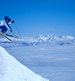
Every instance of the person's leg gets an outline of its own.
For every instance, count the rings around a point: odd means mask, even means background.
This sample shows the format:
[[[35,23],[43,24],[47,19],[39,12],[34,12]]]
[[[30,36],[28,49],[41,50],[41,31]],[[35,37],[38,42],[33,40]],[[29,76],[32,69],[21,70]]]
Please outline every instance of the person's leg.
[[[3,26],[0,26],[0,34],[2,34],[2,30]]]
[[[2,26],[0,34],[4,35],[5,37],[6,35],[6,33],[5,33],[7,30],[8,29],[4,26]]]
[[[4,33],[7,31],[7,28],[4,26],[3,25],[1,32]]]
[[[0,26],[0,30],[2,30],[3,26]]]

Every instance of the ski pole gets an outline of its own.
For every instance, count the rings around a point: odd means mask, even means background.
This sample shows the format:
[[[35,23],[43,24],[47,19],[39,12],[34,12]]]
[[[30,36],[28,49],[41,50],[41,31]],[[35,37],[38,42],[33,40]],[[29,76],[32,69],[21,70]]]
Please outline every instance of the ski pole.
[[[15,23],[14,24],[14,25],[18,34],[22,40],[22,37]]]

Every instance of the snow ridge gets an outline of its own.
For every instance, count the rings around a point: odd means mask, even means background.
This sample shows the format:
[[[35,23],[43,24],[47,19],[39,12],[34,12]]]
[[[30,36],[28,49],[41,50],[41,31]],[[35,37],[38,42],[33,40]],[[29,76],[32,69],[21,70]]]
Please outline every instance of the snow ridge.
[[[0,81],[50,81],[46,79],[41,77],[40,75],[36,74],[29,69],[23,65],[13,57],[6,52],[4,48],[0,47]]]

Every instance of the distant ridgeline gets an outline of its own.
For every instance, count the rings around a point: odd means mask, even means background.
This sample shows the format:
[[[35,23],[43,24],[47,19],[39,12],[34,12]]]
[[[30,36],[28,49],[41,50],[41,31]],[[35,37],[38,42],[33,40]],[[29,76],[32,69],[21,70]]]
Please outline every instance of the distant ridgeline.
[[[67,45],[75,45],[75,37],[71,36],[61,36],[47,35],[40,35],[36,37],[27,37],[17,38],[9,37],[16,43],[17,43],[21,44],[25,46],[32,45],[42,45],[43,44],[51,46],[50,45],[52,46],[57,45],[62,45],[60,46]],[[5,38],[0,38],[0,42],[3,43],[12,43],[12,42]]]

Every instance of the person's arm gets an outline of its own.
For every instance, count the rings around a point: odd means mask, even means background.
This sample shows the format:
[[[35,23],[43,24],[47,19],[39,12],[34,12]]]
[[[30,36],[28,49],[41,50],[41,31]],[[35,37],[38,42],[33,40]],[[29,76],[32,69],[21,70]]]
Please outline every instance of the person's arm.
[[[12,29],[7,21],[5,21],[5,25],[7,28],[8,29],[12,32]]]
[[[11,29],[11,28],[8,22],[7,22],[5,19],[6,23],[10,29]]]

